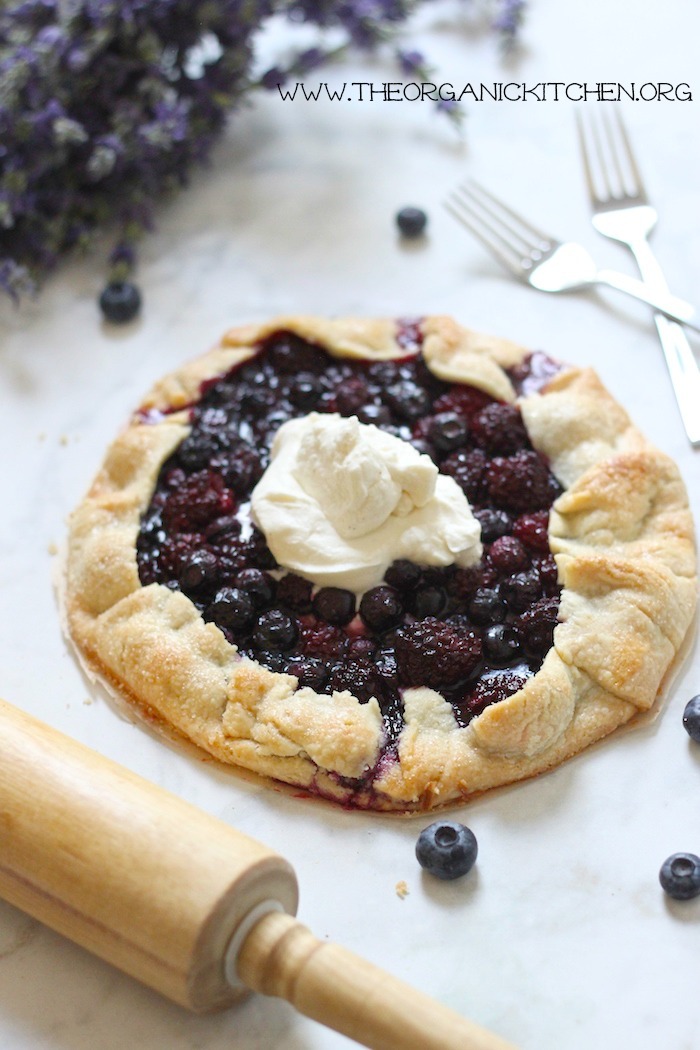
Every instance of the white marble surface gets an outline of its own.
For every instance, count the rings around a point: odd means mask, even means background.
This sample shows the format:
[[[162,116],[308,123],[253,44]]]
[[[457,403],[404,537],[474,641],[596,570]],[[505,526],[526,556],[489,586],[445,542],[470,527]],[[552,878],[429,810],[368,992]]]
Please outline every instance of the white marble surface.
[[[700,850],[700,749],[691,745],[679,722],[685,701],[700,689],[700,658],[693,645],[658,721],[597,747],[546,777],[483,799],[455,813],[473,828],[481,845],[478,866],[468,880],[443,886],[421,876],[412,854],[420,821],[349,813],[271,792],[200,763],[125,720],[84,680],[62,637],[51,582],[53,545],[62,542],[66,516],[85,490],[106,445],[154,378],[208,346],[227,325],[289,311],[391,315],[448,312],[471,326],[500,333],[582,364],[592,364],[652,440],[678,460],[699,512],[698,458],[685,441],[648,310],[609,295],[547,297],[509,281],[440,207],[447,189],[469,172],[558,233],[584,241],[603,264],[634,271],[622,249],[598,238],[589,225],[570,102],[469,104],[463,141],[426,106],[385,103],[283,103],[269,95],[236,117],[209,170],[161,213],[159,231],[145,243],[139,277],[147,302],[141,319],[119,331],[101,326],[94,303],[102,281],[99,263],[72,263],[50,282],[37,302],[17,311],[0,304],[0,383],[3,481],[0,696],[276,848],[295,865],[301,886],[300,916],[317,934],[353,949],[528,1050],[589,1050],[590,1046],[685,1050],[697,1046],[700,900],[683,906],[665,901],[656,878],[661,861],[675,850]],[[339,1050],[350,1042],[298,1016],[283,1003],[256,998],[213,1018],[192,1017],[8,906],[0,903],[0,1050],[161,1050]],[[524,57],[505,68],[489,39],[468,37],[452,7],[423,12],[416,40],[428,53],[442,81],[688,81],[700,99],[697,56],[700,15],[696,0],[627,3],[623,0],[532,0]],[[625,104],[624,109],[661,221],[654,242],[675,292],[697,300],[700,269],[699,102]],[[406,202],[426,207],[430,233],[420,245],[400,245],[393,226],[394,211]],[[321,75],[330,82],[395,79],[379,61],[342,65]],[[394,890],[402,878],[410,890],[404,900]]]

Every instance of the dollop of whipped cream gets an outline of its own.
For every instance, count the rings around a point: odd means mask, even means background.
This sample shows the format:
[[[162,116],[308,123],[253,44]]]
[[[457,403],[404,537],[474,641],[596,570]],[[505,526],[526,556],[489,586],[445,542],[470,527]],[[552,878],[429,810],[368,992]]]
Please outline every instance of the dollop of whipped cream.
[[[371,425],[361,424],[356,417],[312,413],[306,417],[287,422],[279,429],[272,446],[270,464],[252,493],[252,518],[264,534],[277,563],[321,586],[338,586],[360,594],[381,582],[392,560],[404,558],[423,566],[472,565],[481,558],[480,527],[460,486],[449,476],[440,474],[432,460],[409,444]]]

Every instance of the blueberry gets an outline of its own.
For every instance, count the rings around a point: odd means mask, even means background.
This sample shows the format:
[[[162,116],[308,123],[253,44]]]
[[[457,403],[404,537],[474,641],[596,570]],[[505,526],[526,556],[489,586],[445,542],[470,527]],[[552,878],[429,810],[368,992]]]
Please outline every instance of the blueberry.
[[[691,853],[676,853],[667,858],[659,871],[659,880],[662,887],[667,894],[677,900],[691,899],[700,895],[700,857]]]
[[[388,584],[400,590],[411,590],[417,585],[422,575],[422,570],[417,564],[406,559],[397,559],[390,565],[385,574],[385,579]]]
[[[234,580],[235,585],[243,590],[248,596],[255,610],[259,611],[271,603],[275,595],[275,581],[268,573],[256,568],[247,568],[240,571],[236,576]]]
[[[109,283],[102,292],[99,298],[99,305],[105,319],[111,323],[122,324],[131,321],[139,312],[141,305],[141,295],[137,287],[131,282],[122,281]]]
[[[311,604],[312,582],[291,572],[281,577],[277,584],[277,598],[279,603],[299,613],[304,614],[311,611]]]
[[[315,615],[320,619],[328,623],[340,626],[347,624],[355,614],[355,596],[353,592],[335,587],[323,587],[317,592],[313,599],[312,605]]]
[[[425,828],[418,837],[415,852],[419,863],[427,872],[443,880],[452,880],[468,873],[476,861],[478,850],[477,840],[472,831],[464,825],[450,821],[438,821]]]
[[[691,699],[687,704],[684,710],[683,719],[683,724],[689,736],[695,741],[700,743],[700,693]]]
[[[261,615],[253,635],[253,641],[257,648],[264,651],[281,652],[288,651],[294,647],[298,638],[298,627],[296,621],[280,610],[274,609]]]
[[[207,607],[204,613],[205,620],[209,621],[213,620],[217,625],[234,630],[245,630],[251,626],[254,618],[254,608],[249,596],[246,592],[238,588],[225,587],[218,591],[214,599]]]
[[[391,414],[387,406],[374,404],[373,403],[364,405],[358,409],[357,415],[360,422],[369,425],[375,425],[379,427],[385,426],[391,423]]]
[[[386,390],[386,400],[393,411],[400,419],[414,422],[426,414],[430,408],[430,398],[426,391],[410,380],[406,379],[393,384]]]
[[[484,587],[477,589],[468,605],[468,615],[473,622],[480,625],[490,624],[502,622],[506,614],[506,607],[497,589]]]
[[[510,532],[512,527],[512,520],[505,511],[493,508],[485,508],[474,510],[474,517],[479,521],[481,528],[481,538],[483,543],[489,544],[493,542],[498,538]]]
[[[320,693],[326,685],[329,675],[329,671],[324,662],[317,658],[300,656],[290,659],[286,669],[297,677],[301,687],[308,687]]]
[[[301,410],[308,411],[317,405],[323,389],[321,379],[312,373],[306,372],[301,372],[294,378],[289,395],[292,404]]]
[[[376,631],[382,631],[387,630],[398,625],[403,616],[404,609],[398,593],[392,588],[387,586],[378,586],[368,591],[363,595],[360,603],[359,612],[362,619],[369,628]]]
[[[516,573],[501,583],[501,593],[510,610],[521,613],[541,596],[541,583],[538,575],[534,571]]]
[[[519,638],[514,629],[504,624],[492,624],[485,629],[483,636],[484,655],[492,664],[505,664],[518,655],[520,647]]]
[[[340,384],[336,391],[336,400],[339,413],[345,416],[356,414],[367,402],[369,394],[366,382],[360,377],[349,377]]]
[[[447,605],[447,594],[442,587],[429,585],[417,589],[411,596],[410,605],[411,610],[417,618],[422,619],[429,617],[439,617],[444,611]]]
[[[427,215],[424,210],[413,206],[407,206],[400,209],[396,216],[396,222],[399,229],[403,236],[410,238],[416,238],[423,234],[427,224]]]
[[[434,417],[429,428],[429,437],[432,444],[440,451],[445,453],[453,451],[463,446],[466,442],[468,434],[468,426],[464,419],[453,412],[441,412]]]
[[[185,591],[196,591],[213,581],[217,568],[217,560],[214,554],[204,549],[194,551],[185,562],[179,577],[180,587]]]

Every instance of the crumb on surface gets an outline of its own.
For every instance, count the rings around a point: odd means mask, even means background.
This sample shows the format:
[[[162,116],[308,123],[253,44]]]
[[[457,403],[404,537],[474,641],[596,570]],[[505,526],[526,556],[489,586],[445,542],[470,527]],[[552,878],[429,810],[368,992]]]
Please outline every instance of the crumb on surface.
[[[57,544],[53,541],[49,543],[47,549],[49,555],[54,556],[57,554],[59,549]]]
[[[408,886],[405,880],[400,880],[396,885],[395,889],[397,896],[401,899],[405,899],[406,896],[408,896],[409,892]]]

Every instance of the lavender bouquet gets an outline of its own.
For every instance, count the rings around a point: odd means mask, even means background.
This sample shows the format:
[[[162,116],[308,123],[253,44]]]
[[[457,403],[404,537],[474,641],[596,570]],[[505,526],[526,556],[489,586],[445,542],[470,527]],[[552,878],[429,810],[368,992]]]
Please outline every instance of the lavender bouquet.
[[[184,186],[193,168],[205,160],[231,112],[258,86],[272,86],[289,74],[299,76],[328,58],[329,54],[354,47],[367,50],[391,43],[393,33],[423,0],[5,0],[0,5],[0,288],[16,300],[31,292],[67,252],[86,247],[97,231],[113,231],[110,283],[125,286],[133,264],[137,237],[152,227],[156,204],[166,193]],[[273,16],[311,24],[336,38],[332,49],[321,46],[301,52],[289,63],[254,75],[256,37]],[[507,41],[515,37],[525,0],[491,0],[493,28]],[[409,55],[414,69],[422,58],[414,52],[397,52],[400,61]]]

